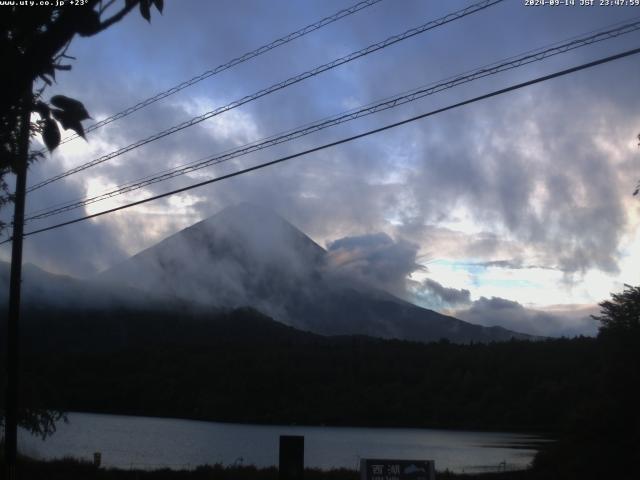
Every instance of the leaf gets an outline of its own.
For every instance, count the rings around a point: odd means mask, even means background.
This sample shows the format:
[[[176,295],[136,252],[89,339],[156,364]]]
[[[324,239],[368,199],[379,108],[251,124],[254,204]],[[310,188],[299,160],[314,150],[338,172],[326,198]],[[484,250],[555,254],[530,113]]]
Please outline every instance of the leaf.
[[[85,138],[84,130],[80,120],[73,115],[69,112],[63,110],[53,109],[51,112],[54,118],[60,122],[65,130],[68,129],[74,130],[77,134],[83,138]]]
[[[50,110],[49,106],[45,103],[41,101],[37,101],[34,106],[33,110],[39,114],[42,119],[47,119],[50,115]]]
[[[54,69],[59,70],[63,70],[68,71],[72,69],[71,65],[57,65],[57,64],[53,66]]]
[[[140,11],[142,16],[149,22],[150,22],[150,10],[151,0],[141,0],[140,3]]]
[[[61,137],[58,125],[53,119],[49,118],[44,118],[44,126],[42,134],[43,139],[47,149],[51,152],[60,144]]]
[[[156,6],[157,10],[161,13],[163,12],[164,1],[162,0],[152,0],[153,4]]]
[[[80,121],[85,120],[91,118],[84,106],[80,101],[67,97],[63,95],[56,95],[50,99],[51,103],[55,106],[63,110],[76,120]]]

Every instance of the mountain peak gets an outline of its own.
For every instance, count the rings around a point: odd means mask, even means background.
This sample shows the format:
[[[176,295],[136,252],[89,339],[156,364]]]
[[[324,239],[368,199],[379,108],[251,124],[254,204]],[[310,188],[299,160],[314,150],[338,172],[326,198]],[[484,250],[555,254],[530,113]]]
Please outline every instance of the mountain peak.
[[[103,279],[122,282],[168,296],[189,300],[195,303],[229,307],[252,306],[280,318],[283,313],[276,304],[281,304],[283,292],[294,289],[296,285],[305,284],[323,264],[326,252],[301,231],[273,211],[247,203],[242,203],[225,208],[214,215],[180,231],[132,257],[128,260],[100,274]]]
[[[288,223],[284,218],[270,208],[264,207],[248,202],[240,202],[240,203],[229,205],[211,216],[193,225],[193,227],[202,224],[214,222],[222,222],[233,221],[239,219],[245,219],[248,221],[276,222],[278,223],[283,222]]]
[[[242,202],[224,208],[215,214],[188,227],[168,238],[198,234],[212,236],[232,236],[239,242],[245,243],[258,250],[264,250],[279,245],[287,244],[292,242],[298,247],[303,246],[307,249],[315,251],[314,256],[325,254],[324,249],[291,223],[273,210],[262,206],[247,202]]]
[[[219,236],[232,236],[235,242],[243,243],[257,253],[263,255],[272,255],[281,256],[284,250],[304,253],[307,260],[311,260],[310,256],[316,257],[322,256],[326,253],[324,249],[294,225],[273,210],[247,202],[243,202],[226,207],[212,216],[197,223],[185,230],[193,228],[208,235]]]

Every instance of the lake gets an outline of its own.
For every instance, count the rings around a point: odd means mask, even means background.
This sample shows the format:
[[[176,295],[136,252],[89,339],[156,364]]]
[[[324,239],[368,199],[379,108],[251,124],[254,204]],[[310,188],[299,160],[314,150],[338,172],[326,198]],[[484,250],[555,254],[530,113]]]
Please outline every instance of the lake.
[[[203,464],[239,464],[265,467],[277,465],[279,435],[305,435],[305,466],[326,469],[342,467],[358,470],[360,458],[426,459],[435,460],[436,470],[448,469],[457,472],[475,472],[499,469],[502,463],[508,469],[522,469],[528,466],[536,452],[535,444],[543,440],[536,436],[510,433],[392,428],[316,427],[244,425],[175,419],[79,413],[70,413],[67,424],[60,423],[55,434],[44,441],[24,431],[20,432],[19,443],[22,453],[44,459],[72,457],[91,461],[95,452],[102,453],[102,466],[109,467],[147,469],[169,468],[176,469],[190,469]]]

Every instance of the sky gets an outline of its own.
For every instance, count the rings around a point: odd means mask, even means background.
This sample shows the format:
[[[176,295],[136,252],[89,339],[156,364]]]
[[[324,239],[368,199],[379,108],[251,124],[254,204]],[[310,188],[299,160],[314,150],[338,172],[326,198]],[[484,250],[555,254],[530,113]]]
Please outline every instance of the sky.
[[[117,213],[26,238],[24,260],[54,273],[88,277],[233,204],[248,202],[273,209],[330,251],[353,251],[377,266],[389,291],[420,305],[476,323],[543,335],[593,335],[598,324],[589,317],[610,294],[640,283],[640,198],[631,195],[640,177],[640,99],[636,91],[640,80],[640,59],[637,55],[449,111],[384,132],[257,171]],[[27,200],[27,214],[63,202],[97,194],[115,186],[447,78],[492,63],[640,16],[640,7],[608,6],[526,6],[524,0],[507,1],[434,29],[247,104],[31,193]],[[150,25],[136,12],[94,38],[76,38],[67,53],[76,57],[71,72],[59,72],[57,84],[45,91],[44,98],[61,93],[81,100],[96,121],[357,2],[346,0],[257,0],[230,1],[167,0],[163,16],[153,11]],[[123,119],[63,146],[29,169],[30,185],[317,66],[475,3],[471,1],[384,0],[373,6],[215,76]],[[28,223],[27,231],[117,206],[333,141],[537,77],[640,46],[640,33],[636,32],[460,86],[396,108],[55,217]],[[8,260],[11,249],[0,246],[0,258]]]

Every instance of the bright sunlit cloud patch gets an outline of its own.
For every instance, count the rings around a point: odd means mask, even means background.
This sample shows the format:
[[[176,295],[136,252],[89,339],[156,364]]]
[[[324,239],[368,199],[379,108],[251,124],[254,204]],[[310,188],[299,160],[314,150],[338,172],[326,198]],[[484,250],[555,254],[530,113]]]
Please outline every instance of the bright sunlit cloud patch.
[[[240,146],[261,138],[261,133],[257,125],[250,114],[243,111],[241,109],[234,109],[215,116],[201,123],[198,128],[202,128],[212,136],[216,141],[227,142],[234,146]],[[189,117],[201,115],[223,105],[229,103],[225,100],[217,99],[211,99],[204,97],[197,97],[175,104],[184,110]]]

